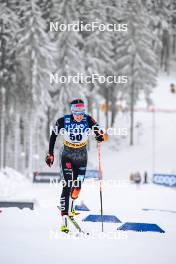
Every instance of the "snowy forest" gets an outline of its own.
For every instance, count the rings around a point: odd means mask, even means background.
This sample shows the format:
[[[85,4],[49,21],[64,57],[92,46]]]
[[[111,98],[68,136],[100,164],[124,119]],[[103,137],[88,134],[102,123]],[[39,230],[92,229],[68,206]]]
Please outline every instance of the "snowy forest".
[[[106,127],[113,126],[115,121],[118,117],[119,111],[124,111],[130,116],[130,133],[129,144],[133,145],[133,120],[134,108],[141,94],[145,97],[147,108],[153,104],[149,94],[156,88],[158,72],[162,71],[169,75],[173,59],[176,54],[176,0],[110,0],[106,1],[101,0],[0,0],[0,168],[8,166],[20,171],[32,171],[35,162],[43,162],[43,158],[47,152],[50,128],[54,121],[69,110],[70,99],[83,97],[87,105],[88,113],[94,113],[96,119],[101,122],[100,108],[103,104],[107,110],[103,112],[106,122]],[[79,72],[86,74],[97,73],[104,75],[128,75],[128,82],[124,84],[102,84],[97,82],[93,84],[50,84],[50,73],[59,73],[59,75],[75,75]],[[90,22],[98,20],[105,24],[109,23],[116,24],[128,24],[128,32],[88,31],[72,32],[50,32],[50,21],[68,24],[77,21]],[[120,104],[124,106],[119,109]]]

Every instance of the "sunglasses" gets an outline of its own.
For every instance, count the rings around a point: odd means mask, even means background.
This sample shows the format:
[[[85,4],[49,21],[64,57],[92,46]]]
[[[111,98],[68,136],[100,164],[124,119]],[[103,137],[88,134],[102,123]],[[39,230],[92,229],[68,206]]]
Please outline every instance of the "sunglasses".
[[[73,112],[73,115],[78,116],[84,116],[85,112]]]

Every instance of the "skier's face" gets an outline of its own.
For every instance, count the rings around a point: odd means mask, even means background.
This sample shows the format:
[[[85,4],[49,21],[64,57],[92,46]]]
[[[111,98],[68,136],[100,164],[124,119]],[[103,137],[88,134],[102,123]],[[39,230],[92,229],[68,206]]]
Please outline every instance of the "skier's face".
[[[74,120],[77,122],[81,122],[82,118],[83,120],[84,115],[80,114],[82,115],[74,115],[73,113]]]

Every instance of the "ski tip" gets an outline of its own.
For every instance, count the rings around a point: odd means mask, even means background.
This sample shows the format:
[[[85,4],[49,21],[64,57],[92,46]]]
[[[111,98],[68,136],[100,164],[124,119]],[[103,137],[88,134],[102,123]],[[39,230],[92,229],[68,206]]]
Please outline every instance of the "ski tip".
[[[88,236],[89,235],[91,234],[88,232],[82,231],[83,234]]]

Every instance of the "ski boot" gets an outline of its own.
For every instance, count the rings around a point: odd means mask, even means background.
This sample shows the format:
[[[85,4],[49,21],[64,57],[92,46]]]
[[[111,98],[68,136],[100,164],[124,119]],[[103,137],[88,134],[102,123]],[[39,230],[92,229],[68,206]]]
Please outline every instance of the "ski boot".
[[[68,233],[69,232],[68,223],[67,217],[68,216],[64,215],[62,217],[62,226],[60,227],[60,231],[63,232]]]
[[[72,211],[72,215],[70,216],[75,217],[77,214],[75,208],[73,208]]]
[[[62,225],[60,228],[60,231],[63,232],[68,233],[69,231],[68,227],[66,225]]]

